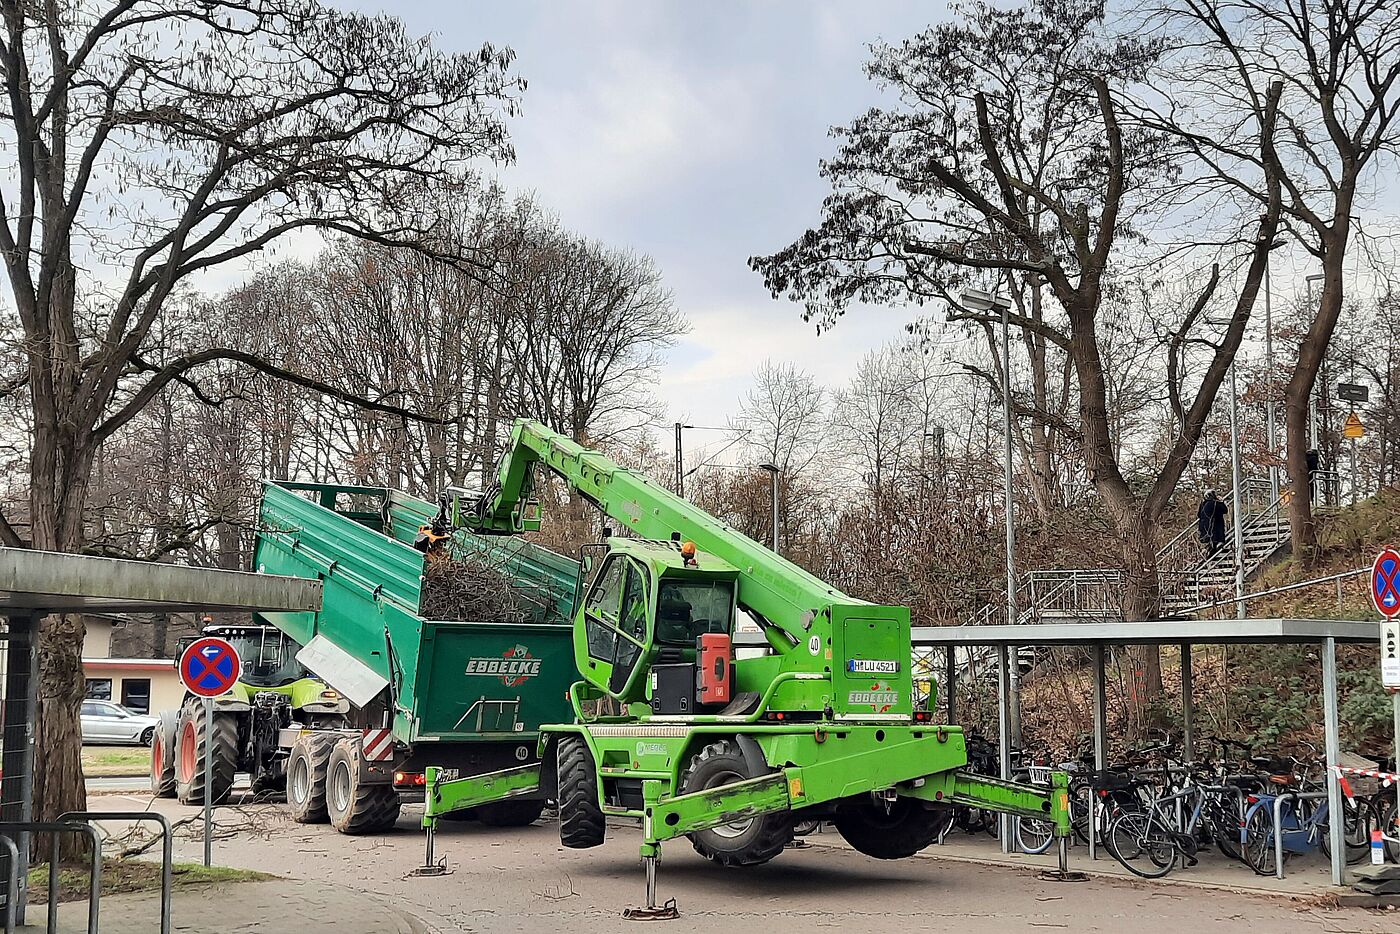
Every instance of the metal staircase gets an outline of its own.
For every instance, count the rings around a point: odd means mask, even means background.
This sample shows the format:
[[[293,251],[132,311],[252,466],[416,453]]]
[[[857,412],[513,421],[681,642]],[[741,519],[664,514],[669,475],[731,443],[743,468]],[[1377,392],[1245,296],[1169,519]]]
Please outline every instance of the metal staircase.
[[[1024,624],[1081,620],[1109,620],[1122,618],[1123,573],[1117,568],[1032,570],[1018,578],[1015,623]],[[1166,543],[1157,554],[1162,616],[1182,615],[1192,607],[1234,595],[1236,569],[1233,524],[1228,529],[1225,545],[1213,555],[1206,554],[1193,521]],[[1264,478],[1246,478],[1241,487],[1242,523],[1245,580],[1251,579],[1289,543],[1289,530],[1280,499],[1271,499],[1270,483]],[[983,625],[1008,621],[1004,597],[988,602],[961,623],[968,625]],[[1223,496],[1228,505],[1233,502],[1233,490]]]

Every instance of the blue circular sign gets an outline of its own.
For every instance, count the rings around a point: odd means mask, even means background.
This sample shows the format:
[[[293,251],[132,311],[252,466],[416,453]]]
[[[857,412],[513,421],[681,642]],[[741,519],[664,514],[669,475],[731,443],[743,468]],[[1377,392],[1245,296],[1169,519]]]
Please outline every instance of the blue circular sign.
[[[1371,596],[1378,611],[1387,618],[1393,618],[1400,614],[1400,553],[1393,549],[1387,548],[1376,559],[1372,569],[1371,582]]]
[[[181,681],[190,692],[200,697],[216,697],[227,693],[237,681],[241,672],[241,663],[236,650],[228,641],[219,638],[205,637],[194,642],[182,654],[178,668]]]

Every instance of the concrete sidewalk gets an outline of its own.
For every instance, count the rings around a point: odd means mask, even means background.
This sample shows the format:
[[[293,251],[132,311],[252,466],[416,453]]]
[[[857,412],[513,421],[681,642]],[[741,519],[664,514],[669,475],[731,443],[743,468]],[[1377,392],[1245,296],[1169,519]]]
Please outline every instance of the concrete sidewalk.
[[[430,934],[431,929],[417,918],[393,908],[373,896],[334,884],[289,880],[178,887],[173,901],[172,931],[229,934],[311,934],[371,931],[381,934]],[[115,895],[102,898],[99,917],[101,934],[155,934],[159,927],[159,893],[144,893],[137,895]],[[58,923],[61,934],[80,934],[87,930],[86,902],[61,904]],[[20,931],[43,932],[46,922],[45,905],[30,906],[26,925]]]

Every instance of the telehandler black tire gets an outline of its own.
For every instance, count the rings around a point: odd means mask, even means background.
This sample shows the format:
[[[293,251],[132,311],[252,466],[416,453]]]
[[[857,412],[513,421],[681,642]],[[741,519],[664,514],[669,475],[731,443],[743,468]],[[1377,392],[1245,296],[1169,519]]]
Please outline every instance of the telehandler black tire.
[[[475,814],[482,825],[497,827],[521,827],[530,825],[540,818],[545,804],[544,799],[528,799],[526,800],[508,800],[477,806]]]
[[[561,735],[557,742],[557,771],[558,789],[557,796],[561,844],[565,847],[579,849],[595,847],[604,843],[606,830],[604,817],[599,800],[596,767],[591,753],[583,738],[572,735]]]
[[[238,741],[238,714],[214,711],[211,724],[205,722],[204,704],[200,702],[186,707],[182,714],[176,742],[177,797],[182,804],[203,804],[205,796],[205,765],[206,744],[210,745],[212,753],[211,771],[212,775],[211,801],[214,806],[224,803],[231,793],[237,765]]]
[[[331,754],[339,737],[334,733],[313,732],[300,736],[294,743],[288,758],[286,792],[291,817],[296,823],[310,824],[327,822],[326,793],[327,769]]]
[[[332,826],[340,833],[352,835],[384,832],[393,828],[400,815],[401,799],[391,783],[366,782],[362,780],[358,736],[340,740],[332,750],[326,773],[325,797],[327,813]]]
[[[912,856],[932,844],[947,821],[943,809],[926,807],[919,799],[900,797],[891,802],[888,808],[868,793],[841,801],[836,810],[833,822],[841,836],[857,851],[877,859],[900,859]]]
[[[688,834],[697,853],[725,867],[748,866],[764,863],[778,855],[793,840],[793,817],[791,811],[782,810]],[[754,770],[735,741],[723,740],[706,746],[695,755],[681,777],[680,793],[684,794],[755,778],[764,773],[750,774]]]

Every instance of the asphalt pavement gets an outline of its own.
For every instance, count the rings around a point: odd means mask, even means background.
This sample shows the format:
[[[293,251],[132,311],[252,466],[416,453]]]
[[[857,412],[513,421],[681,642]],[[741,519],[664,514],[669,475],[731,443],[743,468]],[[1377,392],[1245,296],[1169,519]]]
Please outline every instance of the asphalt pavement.
[[[739,929],[774,934],[805,934],[825,926],[850,931],[956,931],[960,934],[998,934],[1059,928],[1116,934],[1146,925],[1165,931],[1227,931],[1308,934],[1400,932],[1396,914],[1332,907],[1327,897],[1287,897],[1096,876],[1080,884],[1044,881],[1032,863],[1017,869],[929,850],[919,857],[900,861],[876,861],[846,848],[834,834],[823,834],[812,847],[788,850],[767,865],[726,871],[698,857],[684,838],[666,844],[659,874],[659,895],[677,900],[682,919],[669,929],[730,934]],[[417,828],[418,808],[406,808],[394,832],[366,837],[343,837],[324,825],[298,825],[288,819],[284,805],[246,805],[219,809],[214,858],[219,864],[259,870],[307,883],[304,892],[353,894],[437,933],[609,934],[626,929],[619,913],[643,898],[643,876],[637,855],[638,828],[624,824],[611,825],[605,845],[584,851],[562,849],[553,823],[543,821],[524,829],[487,828],[476,823],[444,823],[438,837],[438,854],[447,859],[448,875],[419,878],[410,874],[423,860],[423,836]],[[206,922],[180,923],[179,931],[286,931],[298,933],[376,929],[348,922],[330,908],[324,917],[299,915],[284,928],[224,926],[217,912]],[[198,860],[201,848],[196,823],[180,828],[177,859]],[[147,805],[145,796],[112,795],[101,804],[112,809]],[[255,908],[262,884],[237,886],[232,897]],[[193,815],[196,809],[161,800],[154,805],[173,818]],[[118,924],[124,899],[105,899],[103,910]],[[176,906],[202,896],[181,892]]]

